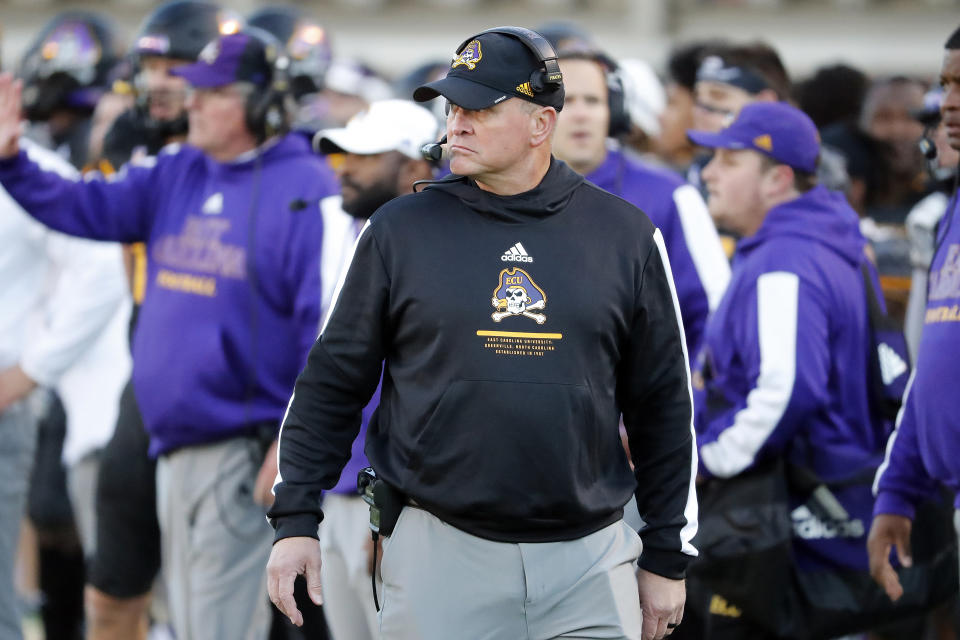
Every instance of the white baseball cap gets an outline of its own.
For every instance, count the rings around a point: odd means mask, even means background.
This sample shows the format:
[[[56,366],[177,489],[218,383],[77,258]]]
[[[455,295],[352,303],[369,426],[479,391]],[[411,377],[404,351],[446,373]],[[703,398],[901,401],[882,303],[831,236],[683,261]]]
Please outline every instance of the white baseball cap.
[[[365,110],[355,115],[345,127],[323,130],[314,135],[314,148],[323,153],[349,153],[361,155],[370,155],[393,151],[397,151],[412,159],[422,159],[420,148],[425,144],[436,142],[439,129],[437,119],[430,111],[409,101],[397,99],[375,101]]]
[[[663,85],[650,65],[644,61],[637,59],[618,60],[619,74],[623,82],[625,97],[625,105],[632,123],[641,129],[649,136],[655,137],[660,135],[659,117],[666,107],[666,95]]]

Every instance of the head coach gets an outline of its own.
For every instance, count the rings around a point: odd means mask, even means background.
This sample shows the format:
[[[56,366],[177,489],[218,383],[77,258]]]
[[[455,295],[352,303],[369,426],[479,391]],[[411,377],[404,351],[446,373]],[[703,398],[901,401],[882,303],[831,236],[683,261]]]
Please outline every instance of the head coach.
[[[698,523],[693,485],[696,466],[687,357],[671,271],[660,232],[633,206],[589,184],[551,154],[551,140],[565,91],[554,51],[540,35],[522,28],[502,27],[471,36],[458,48],[447,77],[416,89],[415,100],[447,99],[446,144],[453,176],[385,204],[368,221],[323,330],[296,385],[281,431],[276,499],[270,514],[277,538],[268,567],[270,598],[297,623],[301,619],[291,595],[294,576],[305,573],[314,600],[319,601],[320,551],[316,539],[321,494],[336,484],[359,426],[361,413],[383,373],[381,404],[369,424],[365,451],[382,485],[377,493],[381,532],[386,534],[380,588],[382,637],[391,639],[506,638],[662,638],[681,622],[686,568],[696,553],[690,542]],[[638,534],[622,522],[622,507],[634,494],[646,525]],[[622,413],[629,439],[634,472],[619,442],[618,422]],[[399,519],[392,523],[391,504],[399,504]]]

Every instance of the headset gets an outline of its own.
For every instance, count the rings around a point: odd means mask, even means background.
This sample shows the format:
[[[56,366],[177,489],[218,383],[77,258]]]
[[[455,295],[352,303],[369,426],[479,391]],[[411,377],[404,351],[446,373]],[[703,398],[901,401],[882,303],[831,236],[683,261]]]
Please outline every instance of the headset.
[[[938,153],[935,143],[932,138],[934,127],[928,126],[924,128],[924,133],[917,144],[922,154],[927,161],[930,162],[937,161]]]
[[[457,55],[461,54],[470,42],[485,34],[496,33],[513,37],[525,45],[537,58],[542,67],[533,71],[528,80],[530,87],[534,94],[562,88],[563,84],[563,77],[560,70],[556,52],[551,44],[539,34],[529,29],[512,26],[503,26],[489,29],[471,36],[464,40],[456,50]]]
[[[472,41],[485,34],[496,33],[513,37],[525,45],[536,57],[542,67],[531,72],[528,82],[534,95],[563,88],[563,76],[559,66],[557,53],[552,45],[544,37],[532,30],[520,27],[510,26],[505,26],[488,29],[465,39],[456,49],[456,55],[460,55],[463,51]],[[439,164],[443,152],[442,145],[448,141],[445,134],[438,142],[426,144],[421,147],[420,152],[424,159],[435,165]]]
[[[271,68],[271,76],[268,88],[261,93],[256,91],[248,98],[245,108],[245,120],[248,130],[255,135],[260,143],[268,138],[285,133],[290,127],[290,114],[287,104],[290,94],[290,80],[289,75],[290,59],[286,54],[281,52],[279,45],[259,33],[254,36],[259,38],[264,43],[264,54]],[[246,31],[254,31],[248,27]]]
[[[627,134],[631,131],[632,124],[626,102],[626,92],[620,67],[613,59],[601,53],[597,59],[598,63],[605,67],[605,76],[608,94],[609,124],[608,137],[616,137]]]

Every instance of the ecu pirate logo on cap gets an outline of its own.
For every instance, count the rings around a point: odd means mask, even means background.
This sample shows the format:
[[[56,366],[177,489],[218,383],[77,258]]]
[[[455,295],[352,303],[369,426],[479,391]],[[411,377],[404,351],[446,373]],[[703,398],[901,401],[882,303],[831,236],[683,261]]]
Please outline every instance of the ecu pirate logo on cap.
[[[451,68],[455,68],[459,66],[465,66],[470,70],[474,70],[476,66],[482,59],[482,52],[481,45],[479,40],[472,40],[462,51],[452,63]]]

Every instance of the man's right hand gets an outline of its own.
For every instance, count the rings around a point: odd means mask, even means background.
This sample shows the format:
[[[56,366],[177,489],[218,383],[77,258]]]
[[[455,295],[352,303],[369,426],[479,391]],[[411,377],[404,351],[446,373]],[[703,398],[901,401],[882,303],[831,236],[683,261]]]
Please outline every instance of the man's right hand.
[[[19,151],[19,141],[21,129],[21,108],[22,80],[14,80],[12,73],[7,72],[0,74],[0,159],[5,159],[16,155]]]
[[[322,597],[320,571],[321,567],[321,554],[318,540],[310,537],[291,537],[279,540],[273,546],[267,566],[268,586],[269,597],[279,610],[288,617],[293,624],[299,627],[303,625],[303,616],[297,607],[294,595],[294,581],[298,575],[303,575],[306,580],[308,593],[313,603],[318,606],[322,605]]]
[[[905,567],[913,566],[910,548],[911,520],[903,516],[888,514],[879,514],[874,517],[868,537],[867,544],[871,576],[886,592],[893,602],[897,600],[903,595],[903,589],[896,572],[889,561],[891,549],[895,545],[900,564]]]
[[[15,403],[28,395],[38,384],[26,374],[19,365],[15,365],[6,369],[0,370],[0,414]]]

